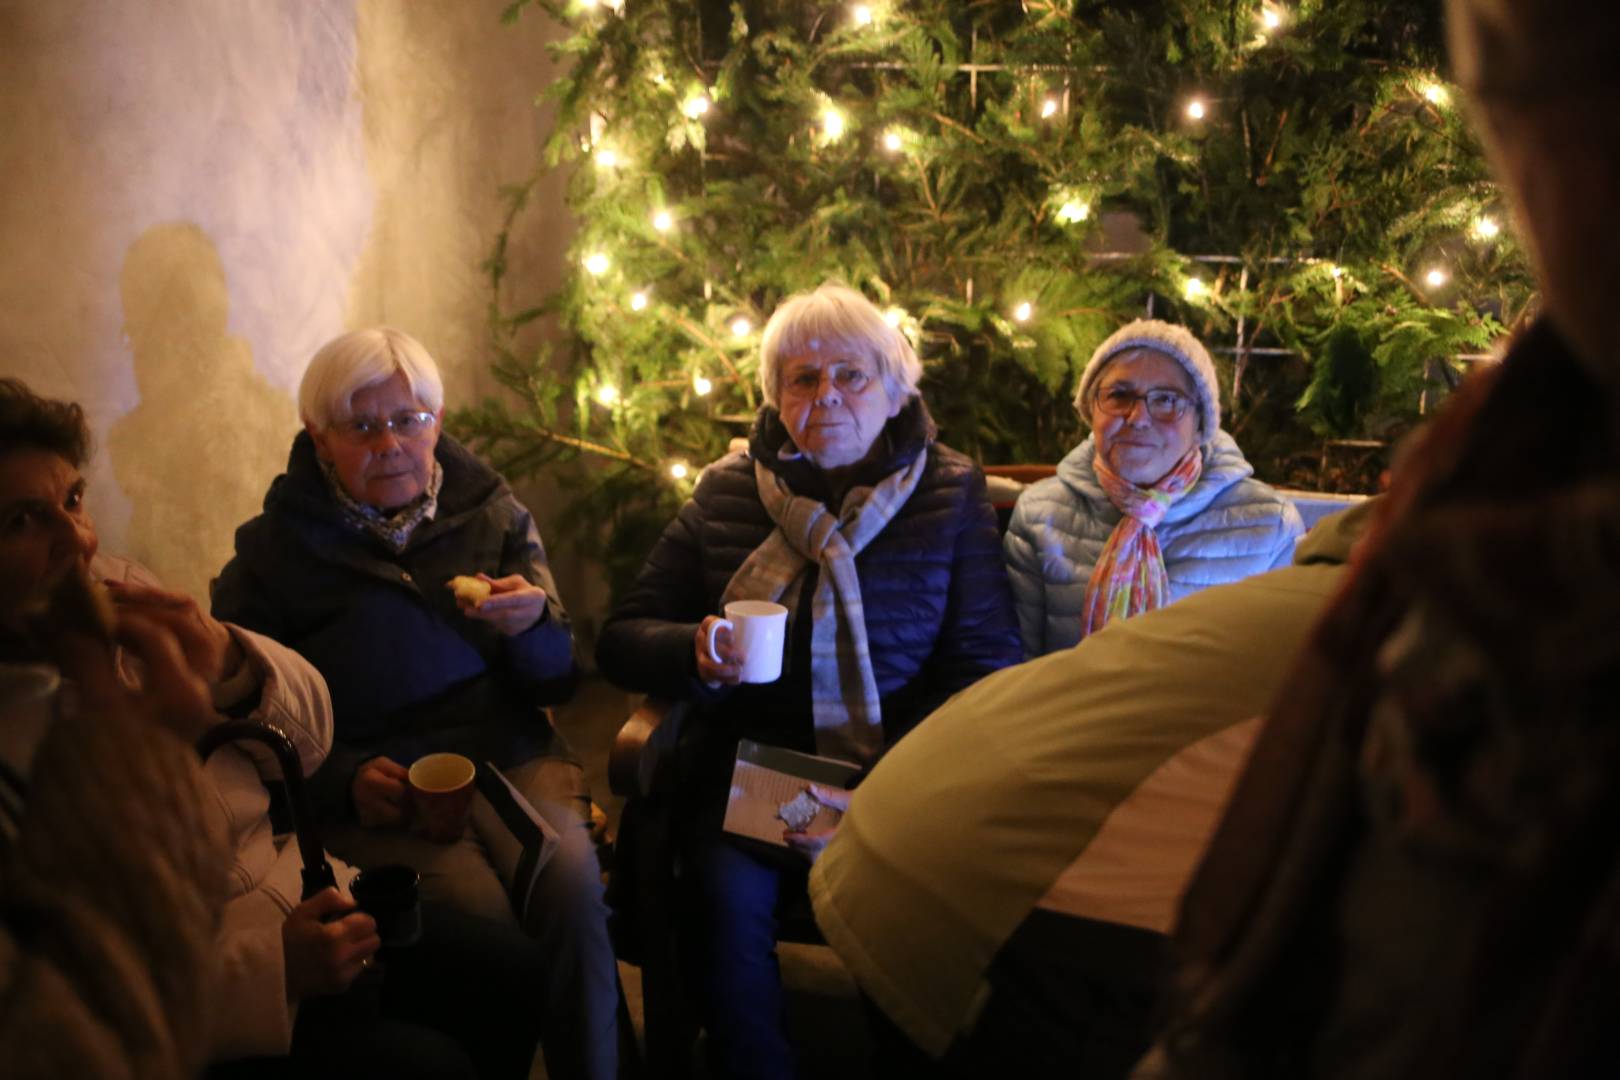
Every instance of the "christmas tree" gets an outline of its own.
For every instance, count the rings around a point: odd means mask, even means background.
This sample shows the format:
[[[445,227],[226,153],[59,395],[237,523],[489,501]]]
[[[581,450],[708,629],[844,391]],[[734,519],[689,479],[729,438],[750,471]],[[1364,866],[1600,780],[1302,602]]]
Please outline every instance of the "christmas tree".
[[[841,4],[785,0],[518,0],[506,17],[537,7],[571,29],[557,47],[569,70],[546,91],[556,122],[535,176],[506,190],[514,223],[546,169],[573,168],[569,202],[580,223],[565,287],[549,298],[510,295],[503,233],[490,260],[496,373],[528,407],[490,402],[456,416],[452,425],[509,473],[548,466],[574,477],[575,502],[565,526],[607,541],[603,556],[618,583],[634,570],[705,464],[747,431],[757,407],[757,333],[782,297],[834,277],[865,291],[913,340],[927,368],[922,391],[947,443],[986,462],[1055,462],[1082,437],[1070,400],[1078,373],[1104,335],[1144,312],[1189,325],[1219,358],[1229,428],[1267,481],[1311,487],[1330,480],[1324,439],[1384,445],[1414,423],[1432,393],[1522,316],[1533,292],[1526,264],[1440,65],[1444,40],[1434,0],[1319,0],[1291,5],[1224,0],[878,0]],[[567,330],[561,344],[520,349],[525,324],[552,311]]]

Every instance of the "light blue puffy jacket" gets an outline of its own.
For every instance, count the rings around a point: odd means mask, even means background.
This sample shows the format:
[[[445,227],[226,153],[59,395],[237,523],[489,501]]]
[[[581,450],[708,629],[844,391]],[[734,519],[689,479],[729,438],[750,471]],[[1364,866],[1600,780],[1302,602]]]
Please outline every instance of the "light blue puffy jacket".
[[[1093,470],[1094,440],[1090,436],[1060,462],[1055,476],[1032,485],[1018,497],[1004,544],[1027,659],[1073,646],[1078,642],[1084,596],[1091,572],[1121,515],[1106,496]],[[1306,531],[1296,508],[1273,488],[1252,478],[1253,470],[1230,435],[1222,429],[1204,449],[1203,470],[1195,486],[1171,506],[1156,531],[1166,565],[1172,599],[1290,564],[1296,539]]]

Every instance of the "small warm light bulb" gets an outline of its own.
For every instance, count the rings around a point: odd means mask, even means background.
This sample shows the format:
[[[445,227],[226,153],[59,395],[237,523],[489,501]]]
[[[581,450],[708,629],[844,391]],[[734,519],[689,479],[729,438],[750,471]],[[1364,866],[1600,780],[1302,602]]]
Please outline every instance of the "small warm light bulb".
[[[892,328],[898,328],[902,325],[906,318],[906,313],[904,309],[899,307],[891,307],[884,310],[882,314],[884,321]]]
[[[705,396],[710,393],[713,387],[711,380],[701,374],[695,374],[693,381],[693,388],[695,393],[700,396]]]
[[[679,480],[686,478],[689,472],[688,466],[683,462],[677,461],[670,465],[669,472],[674,479]]]
[[[1282,24],[1282,18],[1279,12],[1275,9],[1269,6],[1262,9],[1261,19],[1262,23],[1267,30],[1277,30]]]
[[[858,4],[853,6],[851,14],[855,25],[863,27],[871,25],[874,17],[871,7],[865,4]]]
[[[648,306],[649,300],[648,294],[644,291],[637,291],[631,295],[629,303],[632,310],[638,312],[644,310]]]
[[[730,328],[734,336],[740,338],[745,337],[752,331],[752,323],[745,317],[738,316],[730,324]]]
[[[1033,311],[1033,306],[1031,302],[1027,301],[1022,301],[1015,306],[1013,313],[1014,320],[1020,322],[1026,322],[1032,317]]]
[[[1423,91],[1423,97],[1431,104],[1437,106],[1444,106],[1449,99],[1449,95],[1446,89],[1438,84],[1428,84]]]
[[[1207,109],[1204,101],[1200,98],[1193,98],[1186,105],[1186,115],[1193,120],[1201,120],[1205,118]]]
[[[596,400],[605,407],[612,407],[619,399],[619,392],[616,387],[611,384],[604,384],[596,391]]]
[[[601,147],[594,153],[594,159],[597,165],[605,169],[614,169],[621,163],[617,154],[611,147]]]
[[[659,210],[653,215],[652,224],[656,231],[661,232],[668,232],[673,228],[674,220],[671,214],[666,210]]]
[[[1188,300],[1195,300],[1206,294],[1207,288],[1200,278],[1191,277],[1184,283],[1184,294]]]
[[[1498,222],[1490,216],[1481,216],[1474,224],[1473,231],[1478,238],[1488,241],[1494,239],[1500,234],[1501,228]]]
[[[583,261],[584,268],[593,275],[600,276],[608,270],[611,264],[609,257],[601,252],[592,252]]]
[[[1448,279],[1447,273],[1438,266],[1427,271],[1424,278],[1425,282],[1431,287],[1439,287],[1445,284]]]
[[[891,129],[883,135],[883,145],[885,149],[891,152],[899,152],[903,147],[903,139],[897,130]]]
[[[1059,109],[1059,104],[1056,98],[1052,97],[1047,97],[1043,102],[1041,107],[1040,114],[1043,119],[1048,119],[1055,115]]]
[[[1077,223],[1085,220],[1089,217],[1090,211],[1089,204],[1074,200],[1070,200],[1061,205],[1057,213],[1057,220],[1061,223]]]
[[[825,137],[830,141],[838,140],[845,132],[845,118],[841,111],[830,106],[821,113],[821,124]]]
[[[710,107],[710,102],[707,96],[699,93],[686,99],[682,104],[682,111],[689,119],[697,119],[707,113]]]

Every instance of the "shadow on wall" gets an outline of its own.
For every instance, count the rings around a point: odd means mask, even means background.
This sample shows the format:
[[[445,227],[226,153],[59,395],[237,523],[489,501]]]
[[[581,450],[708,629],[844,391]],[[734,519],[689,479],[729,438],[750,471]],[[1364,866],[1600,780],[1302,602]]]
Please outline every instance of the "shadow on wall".
[[[124,328],[131,350],[140,404],[111,427],[107,445],[117,482],[133,504],[125,551],[153,568],[165,582],[204,601],[207,584],[232,553],[235,527],[258,512],[269,481],[281,471],[298,420],[293,401],[258,374],[248,343],[227,333],[230,300],[221,257],[204,230],[190,223],[169,223],[148,229],[129,247],[119,276]]]

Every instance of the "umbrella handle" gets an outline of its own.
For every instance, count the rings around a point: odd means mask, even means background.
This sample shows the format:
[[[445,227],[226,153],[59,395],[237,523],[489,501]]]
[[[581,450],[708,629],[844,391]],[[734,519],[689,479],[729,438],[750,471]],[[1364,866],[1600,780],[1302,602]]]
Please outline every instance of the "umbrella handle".
[[[308,899],[324,889],[335,885],[335,877],[314,826],[300,759],[290,738],[280,728],[270,724],[246,720],[226,720],[210,729],[198,740],[197,749],[204,761],[216,750],[227,743],[245,739],[261,742],[271,750],[279,763],[302,862],[302,899]]]

